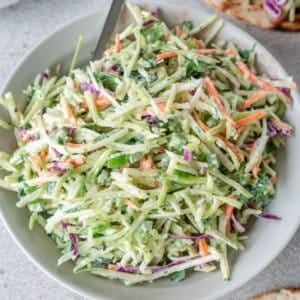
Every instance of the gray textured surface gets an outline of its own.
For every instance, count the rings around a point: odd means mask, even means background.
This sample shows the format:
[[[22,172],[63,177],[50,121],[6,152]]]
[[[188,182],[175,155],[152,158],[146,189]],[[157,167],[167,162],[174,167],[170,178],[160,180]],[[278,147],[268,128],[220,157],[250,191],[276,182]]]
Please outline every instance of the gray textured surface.
[[[18,5],[0,11],[0,90],[8,76],[24,54],[28,51],[43,38],[67,22],[93,11],[107,2],[103,0],[91,0],[87,1],[77,0],[22,0]],[[4,300],[61,299],[83,299],[64,288],[49,278],[33,264],[27,258],[16,245],[2,224],[0,226],[0,299]],[[249,283],[225,298],[229,300],[237,299],[244,300],[265,291],[287,286],[300,288],[300,229],[286,248],[272,264]],[[240,26],[251,34],[266,46],[282,63],[299,84],[300,64],[299,52],[300,48],[300,33],[295,34],[279,32],[270,32],[239,24]]]

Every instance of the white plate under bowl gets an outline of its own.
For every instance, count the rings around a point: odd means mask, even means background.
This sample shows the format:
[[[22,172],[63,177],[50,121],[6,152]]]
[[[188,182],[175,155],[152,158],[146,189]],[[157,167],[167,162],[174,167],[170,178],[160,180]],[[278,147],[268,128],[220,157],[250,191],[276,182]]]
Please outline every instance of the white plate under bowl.
[[[159,280],[151,284],[146,284],[129,287],[124,286],[121,282],[104,279],[84,273],[73,275],[71,262],[58,267],[56,263],[59,256],[59,252],[52,241],[39,226],[35,226],[34,230],[28,231],[28,222],[29,214],[26,209],[18,209],[15,204],[17,200],[16,193],[0,190],[0,206],[3,221],[16,242],[33,261],[50,276],[65,286],[82,295],[98,299],[121,299],[125,300],[140,299],[146,300],[159,299],[169,300],[178,299],[192,300],[211,299],[224,295],[242,285],[261,271],[278,255],[287,244],[295,232],[299,224],[300,215],[299,184],[300,173],[299,160],[300,139],[297,131],[279,155],[278,160],[279,180],[277,196],[268,208],[273,213],[281,216],[283,221],[277,222],[257,220],[249,232],[249,239],[246,244],[246,250],[240,253],[235,259],[232,268],[232,279],[228,282],[223,281],[220,272],[206,274],[194,273],[186,280],[176,284],[167,279]],[[102,17],[106,12],[102,10],[69,24],[46,39],[27,55],[11,76],[3,91],[12,91],[22,105],[23,99],[21,92],[33,79],[35,75],[49,66],[54,66],[60,63],[68,67],[78,36],[82,34],[85,38],[86,43],[80,54],[79,60],[82,64],[89,59],[97,41],[99,30],[103,22]],[[276,59],[261,45],[250,36],[230,23],[226,22],[226,26],[220,35],[221,38],[238,42],[244,48],[251,48],[255,43],[258,56],[259,67],[273,77],[281,78],[288,75]],[[190,19],[196,24],[206,19],[209,15],[199,6],[193,7],[167,3],[167,1],[152,1],[152,6],[157,6],[161,9],[163,18],[170,24],[175,24],[184,19]],[[1,150],[12,152],[15,147],[13,132],[0,129]],[[294,94],[294,109],[288,111],[287,118],[296,128],[300,128],[299,107],[299,95]]]

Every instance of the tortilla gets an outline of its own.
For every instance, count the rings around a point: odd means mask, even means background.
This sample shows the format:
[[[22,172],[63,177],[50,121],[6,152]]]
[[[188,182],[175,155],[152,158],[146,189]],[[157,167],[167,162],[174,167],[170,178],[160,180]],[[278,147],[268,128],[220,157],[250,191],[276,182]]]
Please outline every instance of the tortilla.
[[[286,18],[282,18],[277,20],[272,20],[268,13],[264,10],[263,5],[261,0],[254,1],[254,4],[248,4],[248,1],[242,0],[204,0],[209,4],[213,6],[227,14],[235,18],[240,19],[258,27],[263,28],[269,29],[274,28],[280,29],[288,31],[296,31],[300,30],[300,13],[297,14],[295,22],[289,22]]]
[[[278,292],[273,292],[267,293],[263,295],[253,298],[253,300],[300,300],[300,289],[282,289]]]

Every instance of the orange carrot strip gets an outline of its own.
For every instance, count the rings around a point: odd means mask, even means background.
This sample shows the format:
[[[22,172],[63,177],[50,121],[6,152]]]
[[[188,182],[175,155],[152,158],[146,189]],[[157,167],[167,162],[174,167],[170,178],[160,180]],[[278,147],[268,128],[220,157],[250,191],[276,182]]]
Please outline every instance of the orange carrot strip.
[[[84,164],[85,160],[83,158],[79,157],[75,158],[73,158],[66,160],[66,162],[71,164],[75,167],[77,167],[83,164]]]
[[[258,112],[250,115],[237,121],[235,121],[235,126],[238,127],[244,126],[248,124],[261,119],[266,116],[266,113],[264,112]]]
[[[46,156],[47,154],[45,150],[42,150],[39,154],[40,160],[41,158],[42,163],[45,163],[46,161]]]
[[[226,231],[228,234],[231,230],[231,218],[233,213],[234,207],[231,205],[227,204],[225,208],[225,212],[226,226]]]
[[[266,91],[262,90],[258,90],[260,91],[255,92],[247,99],[241,104],[238,106],[239,110],[243,110],[248,108],[260,100],[266,95]]]
[[[220,138],[225,144],[236,156],[240,162],[243,162],[244,161],[244,157],[243,153],[240,149],[240,148],[235,145],[225,138],[219,135],[218,134],[218,138]]]
[[[256,147],[256,143],[254,142],[253,142],[249,150],[249,154],[251,155],[254,151]]]
[[[176,34],[177,36],[181,36],[185,34],[184,30],[183,30],[178,26],[175,27]]]
[[[292,104],[292,100],[286,95],[281,91],[279,90],[275,87],[268,83],[264,82],[261,81],[260,84],[261,88],[265,89],[264,90],[273,92],[281,95],[286,105],[288,105]]]
[[[256,164],[253,169],[252,172],[254,177],[257,178],[258,176],[258,174],[260,170],[259,164]]]
[[[124,201],[125,205],[126,205],[131,208],[135,210],[138,210],[139,208],[134,202],[129,199],[125,199]]]
[[[37,160],[34,156],[30,156],[29,159],[30,160],[32,164],[32,168],[35,172],[39,174],[41,173],[41,169]]]
[[[169,41],[169,37],[170,36],[166,35],[164,37],[164,42],[168,42]]]
[[[248,67],[244,62],[240,61],[239,60],[236,64],[240,70],[241,70],[244,75],[248,77],[249,81],[254,84],[258,85],[259,81],[256,76]]]
[[[169,58],[177,56],[177,53],[173,51],[168,51],[157,55],[156,58],[157,61],[163,60],[167,58]]]
[[[161,112],[164,113],[165,111],[165,107],[166,105],[165,104],[158,101],[156,101],[156,105]]]
[[[275,93],[280,94],[283,98],[285,103],[288,105],[292,103],[292,101],[290,98],[275,87],[270,84],[258,79],[254,73],[248,68],[246,64],[241,61],[239,61],[236,63],[238,67],[242,72],[245,76],[247,76],[251,83],[252,83],[267,91],[271,91]]]
[[[276,176],[272,176],[270,179],[270,180],[272,184],[276,184],[278,182],[278,178]]]
[[[195,110],[192,111],[194,112],[192,112],[195,119],[198,124],[204,132],[207,132],[210,128],[203,122],[202,121],[199,117]]]
[[[236,56],[236,52],[235,51],[231,49],[227,49],[225,52],[225,55],[226,53],[227,57],[232,58]]]
[[[120,53],[121,47],[121,43],[120,34],[118,33],[116,33],[115,38],[115,42],[114,51],[118,53],[119,51]]]
[[[230,118],[230,117],[228,113],[222,103],[221,98],[212,81],[209,77],[206,77],[204,80],[204,85],[207,91],[212,98],[213,98],[216,105],[219,111],[223,116],[226,119],[233,123],[235,122]]]
[[[206,239],[200,239],[199,242],[199,251],[202,257],[203,256],[207,256],[209,255],[208,246],[205,240]]]
[[[205,48],[205,44],[200,40],[197,39],[193,37],[190,37],[190,40],[194,43],[195,43],[198,49],[203,49]]]
[[[111,101],[103,96],[100,96],[100,97],[96,99],[95,103],[97,108],[102,110],[106,108],[111,105]]]
[[[223,53],[221,50],[217,49],[197,49],[194,51],[198,54],[202,54],[205,55],[210,54],[215,55],[219,55]]]
[[[149,155],[145,155],[140,161],[140,168],[143,170],[148,171],[146,170],[151,170],[156,169],[156,167],[153,161],[151,156]]]
[[[77,123],[74,113],[70,105],[68,104],[66,104],[67,114],[68,112],[68,118],[72,127],[75,127]]]
[[[158,147],[156,148],[157,152],[162,153],[164,153],[166,149],[165,148],[160,146],[161,147]]]
[[[91,143],[80,144],[69,142],[66,143],[67,146],[76,148],[77,147],[81,147],[90,145]]]

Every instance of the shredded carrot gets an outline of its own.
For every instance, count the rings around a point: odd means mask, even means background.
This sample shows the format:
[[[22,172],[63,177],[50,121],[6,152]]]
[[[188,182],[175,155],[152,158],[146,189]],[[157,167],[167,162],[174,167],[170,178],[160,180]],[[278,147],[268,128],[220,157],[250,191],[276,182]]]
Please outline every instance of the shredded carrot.
[[[167,42],[169,41],[169,36],[167,35],[164,36],[164,41]]]
[[[95,101],[95,103],[96,107],[100,110],[104,110],[106,108],[111,105],[111,101],[105,97],[103,96],[99,96]],[[85,109],[89,108],[88,107],[87,103],[85,102],[84,102],[80,104],[80,108]]]
[[[158,147],[156,148],[157,152],[162,153],[164,153],[166,149],[165,148],[160,146],[161,147]]]
[[[260,170],[259,164],[256,164],[253,168],[252,172],[254,177],[257,178],[258,176],[258,174]]]
[[[69,121],[72,127],[76,127],[77,122],[73,111],[70,105],[68,104],[67,103],[66,107]]]
[[[279,94],[283,99],[286,105],[288,105],[292,104],[292,100],[285,94],[281,91],[279,90],[275,87],[268,83],[264,82],[261,81],[260,84],[261,88],[262,88],[267,91],[271,91],[271,92]]]
[[[156,105],[161,112],[164,113],[165,111],[165,104],[160,102],[161,101],[156,101]]]
[[[69,142],[67,142],[66,145],[70,147],[76,148],[77,147],[81,147],[90,145],[90,143],[80,144]]]
[[[292,102],[292,100],[290,98],[275,87],[270,84],[258,79],[254,73],[248,68],[246,64],[241,61],[239,61],[236,63],[238,67],[242,72],[250,81],[252,83],[267,91],[271,91],[273,92],[281,95],[287,105],[291,104]]]
[[[29,159],[31,161],[32,165],[32,169],[38,174],[42,173],[41,172],[41,169],[38,161],[34,156],[30,156]]]
[[[153,161],[151,156],[149,155],[145,155],[140,161],[140,168],[145,171],[150,170],[156,169],[156,167]]]
[[[256,147],[256,143],[254,142],[253,142],[249,150],[249,154],[251,155],[254,151]]]
[[[177,36],[181,36],[185,34],[184,30],[183,30],[178,26],[175,27],[176,34]]]
[[[252,105],[260,100],[266,95],[266,91],[262,90],[258,90],[260,91],[255,92],[238,107],[240,111],[248,108],[252,106]]]
[[[198,54],[202,54],[205,55],[210,54],[214,55],[218,55],[222,54],[222,51],[218,49],[197,49],[194,51]]]
[[[205,240],[206,239],[200,239],[199,242],[199,251],[202,257],[203,256],[207,256],[209,255],[208,246]]]
[[[218,136],[232,152],[233,152],[240,162],[243,162],[244,161],[244,157],[243,153],[240,148],[235,145],[225,138],[219,135]]]
[[[121,43],[120,34],[118,33],[116,33],[115,38],[115,42],[114,51],[118,53],[120,52],[121,48]]]
[[[103,110],[109,106],[111,105],[111,101],[105,97],[104,96],[100,96],[100,97],[96,99],[95,104],[96,102],[96,107],[101,110]]]
[[[238,127],[244,126],[248,124],[261,119],[266,116],[266,113],[264,112],[258,112],[250,115],[237,121],[235,121],[235,126]]]
[[[23,144],[27,144],[28,143],[30,139],[30,135],[26,135],[26,136],[21,139],[21,140]]]
[[[47,162],[46,161],[46,156],[47,154],[45,150],[42,150],[39,154],[40,159],[42,162],[43,163]]]
[[[251,83],[258,85],[259,81],[256,76],[248,67],[244,62],[240,61],[239,60],[236,64],[243,74],[248,78]]]
[[[236,156],[239,161],[244,161],[244,156],[241,150],[235,145],[222,136],[220,135],[216,135],[216,137],[220,138],[225,144]],[[192,111],[194,112],[192,112],[195,119],[198,124],[203,130],[205,132],[206,132],[210,129],[199,117],[195,110]]]
[[[270,179],[270,180],[272,184],[276,184],[278,182],[278,178],[276,176],[272,176]]]
[[[71,164],[75,167],[77,167],[83,164],[84,164],[85,160],[83,158],[79,157],[74,157],[76,158],[73,158],[66,160],[66,162]]]
[[[173,51],[168,51],[157,55],[156,58],[157,61],[163,60],[167,58],[169,58],[177,56],[177,53]]]
[[[231,49],[227,49],[225,52],[225,55],[226,53],[227,57],[232,58],[236,56],[236,52],[235,51]]]
[[[226,226],[226,231],[228,234],[231,230],[231,218],[233,213],[234,207],[232,205],[228,204],[227,204],[225,208],[225,212]]]
[[[139,208],[133,201],[129,199],[125,199],[124,201],[125,205],[126,205],[131,208],[135,210],[138,210]]]
[[[109,270],[115,270],[116,269],[116,265],[114,264],[108,264],[107,267]]]
[[[190,40],[196,45],[198,49],[203,49],[205,48],[205,44],[203,43],[204,42],[193,37],[191,37]]]
[[[203,122],[202,121],[199,117],[196,111],[194,109],[193,112],[192,112],[195,119],[198,124],[203,131],[206,132],[210,129],[207,125]]]
[[[230,118],[230,117],[228,113],[222,103],[221,98],[212,81],[209,77],[206,77],[204,80],[204,85],[207,91],[212,98],[213,98],[216,105],[219,111],[223,116],[226,119],[233,123],[235,122]]]

